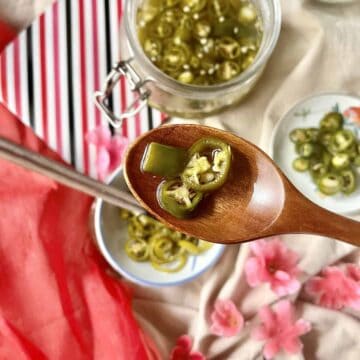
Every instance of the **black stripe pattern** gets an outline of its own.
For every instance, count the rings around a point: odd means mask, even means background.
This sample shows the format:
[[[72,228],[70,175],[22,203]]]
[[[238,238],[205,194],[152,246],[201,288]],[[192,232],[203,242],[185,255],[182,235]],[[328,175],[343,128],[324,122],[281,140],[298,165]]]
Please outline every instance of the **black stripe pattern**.
[[[34,99],[34,80],[33,57],[33,50],[32,46],[33,40],[32,29],[33,28],[29,27],[26,32],[26,37],[27,59],[27,78],[28,94],[29,114],[29,118],[30,126],[34,129],[35,118]]]
[[[71,24],[72,20],[71,13],[71,0],[66,0],[66,41],[68,45],[67,50],[67,62],[68,90],[69,120],[70,150],[70,154],[71,164],[76,167],[75,152],[75,133],[74,110],[73,86],[72,67],[73,69],[72,62],[72,50],[71,43],[72,45],[71,30]]]

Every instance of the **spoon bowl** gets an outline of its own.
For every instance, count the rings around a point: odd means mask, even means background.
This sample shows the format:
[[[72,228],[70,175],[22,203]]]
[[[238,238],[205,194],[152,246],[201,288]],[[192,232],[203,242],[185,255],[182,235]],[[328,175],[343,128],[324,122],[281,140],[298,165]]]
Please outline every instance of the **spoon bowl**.
[[[299,193],[275,164],[270,157],[254,145],[243,139],[231,133],[206,126],[192,125],[169,125],[154,129],[136,140],[128,150],[125,161],[125,179],[132,193],[147,211],[164,223],[180,231],[209,241],[230,244],[253,240],[268,236],[287,233],[310,233],[331,236],[360,246],[360,223],[329,212],[314,204]],[[180,219],[173,216],[161,208],[157,200],[157,188],[162,178],[141,171],[141,166],[143,155],[148,144],[152,142],[156,142],[177,147],[189,148],[198,139],[209,136],[218,138],[231,145],[233,158],[229,177],[223,187],[208,196],[200,205],[198,210],[191,219]]]

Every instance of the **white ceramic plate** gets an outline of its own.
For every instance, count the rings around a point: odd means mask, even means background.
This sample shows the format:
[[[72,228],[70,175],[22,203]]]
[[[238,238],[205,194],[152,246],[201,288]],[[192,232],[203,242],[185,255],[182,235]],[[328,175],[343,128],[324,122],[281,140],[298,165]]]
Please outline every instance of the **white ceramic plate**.
[[[124,250],[124,246],[127,239],[127,223],[119,218],[119,209],[98,199],[95,203],[94,216],[94,227],[97,244],[103,256],[115,271],[129,280],[141,285],[157,287],[178,285],[193,280],[213,265],[214,265],[224,251],[224,245],[219,244],[215,244],[208,250],[197,256],[190,256],[184,268],[178,272],[174,273],[165,273],[155,270],[149,263],[143,262],[136,262],[130,259],[126,254]],[[108,182],[125,191],[129,191],[126,184],[122,173],[122,169],[118,169],[109,177]]]
[[[314,127],[318,125],[323,115],[334,110],[343,112],[350,107],[360,107],[360,98],[354,96],[343,94],[328,93],[326,94],[321,94],[304,99],[291,108],[279,122],[274,130],[271,146],[271,155],[274,160],[284,172],[293,184],[307,197],[315,203],[331,211],[343,214],[354,214],[360,210],[360,174],[358,170],[358,187],[356,191],[348,196],[340,193],[333,196],[325,196],[318,191],[309,174],[297,172],[292,168],[292,162],[296,156],[294,145],[289,138],[289,134],[293,129],[298,128]],[[350,121],[351,120],[345,117],[345,128],[349,128],[357,133],[358,138],[360,138],[360,125]]]

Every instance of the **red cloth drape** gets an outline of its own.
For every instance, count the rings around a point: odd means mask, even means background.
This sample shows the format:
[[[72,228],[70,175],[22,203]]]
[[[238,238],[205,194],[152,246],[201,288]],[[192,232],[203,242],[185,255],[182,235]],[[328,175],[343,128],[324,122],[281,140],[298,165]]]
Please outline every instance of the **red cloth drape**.
[[[17,34],[16,30],[12,28],[12,27],[2,20],[0,18],[0,52],[4,49],[9,42],[15,38]]]
[[[93,244],[88,227],[89,211],[93,199],[78,192],[62,186],[42,176],[32,173],[0,159],[0,359],[72,359],[116,359],[137,360],[158,358],[155,348],[139,327],[132,313],[129,289],[122,283],[105,272],[106,266]],[[60,160],[58,156],[53,152],[13,115],[4,106],[0,105],[0,136],[3,136],[54,159]]]

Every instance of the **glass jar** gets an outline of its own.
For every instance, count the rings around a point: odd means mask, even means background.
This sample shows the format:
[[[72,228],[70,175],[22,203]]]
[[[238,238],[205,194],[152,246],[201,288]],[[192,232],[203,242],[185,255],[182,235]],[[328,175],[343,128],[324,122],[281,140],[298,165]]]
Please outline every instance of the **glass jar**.
[[[200,119],[218,112],[237,103],[252,89],[259,78],[277,42],[281,26],[281,15],[280,0],[251,0],[258,9],[263,23],[263,34],[261,46],[252,65],[238,76],[231,80],[220,84],[205,86],[200,86],[183,84],[168,76],[155,66],[148,58],[143,51],[137,35],[136,15],[137,9],[141,6],[142,0],[127,0],[119,36],[121,58],[108,76],[102,91],[98,91],[95,95],[95,101],[99,108],[104,111],[111,124],[118,128],[121,124],[122,120],[136,114],[147,104],[169,115],[185,118]],[[135,101],[121,114],[114,114],[107,105],[113,88],[123,75],[129,83],[131,90],[135,92]]]

